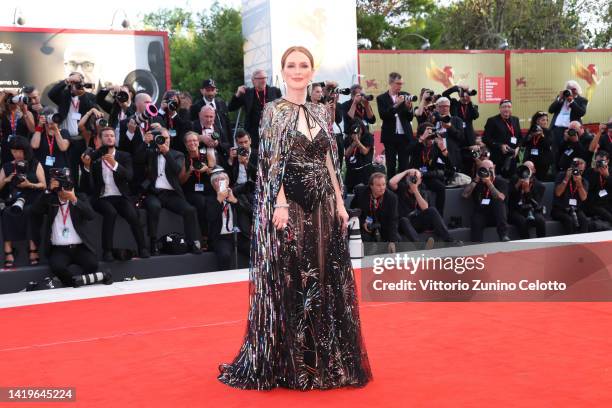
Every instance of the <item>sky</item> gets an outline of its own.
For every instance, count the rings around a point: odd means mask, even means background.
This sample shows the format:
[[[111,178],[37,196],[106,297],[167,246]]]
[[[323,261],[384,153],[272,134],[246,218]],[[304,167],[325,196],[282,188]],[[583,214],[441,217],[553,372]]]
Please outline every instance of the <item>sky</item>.
[[[183,8],[196,12],[207,9],[213,4],[215,0],[137,0],[133,1],[127,0],[106,0],[98,1],[84,0],[80,1],[52,0],[45,4],[40,0],[23,0],[8,3],[8,0],[3,0],[3,11],[0,15],[0,26],[12,26],[15,7],[19,8],[25,21],[25,27],[52,27],[102,29],[110,29],[114,13],[118,10],[113,28],[120,29],[123,16],[121,9],[125,11],[133,29],[139,29],[143,16],[147,13],[163,8]],[[219,0],[220,4],[239,8],[242,0]]]

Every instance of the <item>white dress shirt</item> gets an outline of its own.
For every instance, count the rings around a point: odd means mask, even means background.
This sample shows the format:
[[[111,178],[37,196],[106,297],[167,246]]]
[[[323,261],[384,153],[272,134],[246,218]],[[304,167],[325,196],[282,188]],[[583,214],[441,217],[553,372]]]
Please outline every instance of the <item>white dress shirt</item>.
[[[400,120],[399,115],[398,113],[395,114],[396,120],[396,134],[404,134],[404,130]],[[396,104],[397,99],[397,95],[391,95],[392,100],[394,105]]]
[[[115,162],[115,165],[111,168],[102,158],[101,162],[102,168],[102,176],[104,183],[103,192],[102,197],[115,196],[120,196],[122,195],[117,186],[114,180],[114,174],[118,167],[118,162]],[[114,159],[116,151],[114,150],[112,155]]]
[[[72,96],[71,101],[67,115],[65,119],[61,125],[61,128],[68,130],[70,136],[77,136],[79,133],[78,127],[78,123],[81,118],[77,119],[79,112],[78,108],[79,106],[79,96]]]
[[[52,225],[51,240],[52,245],[73,245],[80,244],[83,242],[75,229],[71,219],[70,208],[69,202],[61,203]],[[66,222],[64,223],[64,213],[66,216]]]
[[[157,178],[155,182],[155,188],[160,189],[170,190],[174,190],[174,189],[169,182],[166,176],[165,171],[166,160],[164,154],[158,154],[157,160],[158,170],[158,174]]]
[[[570,119],[570,115],[571,109],[568,102],[565,101],[559,113],[556,118],[554,126],[561,127],[565,127],[565,128],[569,127]]]

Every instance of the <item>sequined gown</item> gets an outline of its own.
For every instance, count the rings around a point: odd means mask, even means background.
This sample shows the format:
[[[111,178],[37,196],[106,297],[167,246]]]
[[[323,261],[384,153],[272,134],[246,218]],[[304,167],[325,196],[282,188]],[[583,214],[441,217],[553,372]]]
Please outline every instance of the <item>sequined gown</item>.
[[[283,231],[269,230],[278,244],[277,250],[269,254],[274,260],[268,271],[270,279],[261,280],[261,276],[252,276],[249,318],[244,343],[232,364],[221,364],[219,380],[234,387],[245,389],[268,389],[279,387],[303,390],[336,388],[346,386],[363,387],[371,378],[370,366],[361,334],[355,283],[346,240],[336,214],[336,199],[330,175],[326,165],[327,154],[335,143],[323,127],[312,139],[294,129],[286,133],[289,144],[283,148],[286,152],[281,180],[289,207],[288,225]]]

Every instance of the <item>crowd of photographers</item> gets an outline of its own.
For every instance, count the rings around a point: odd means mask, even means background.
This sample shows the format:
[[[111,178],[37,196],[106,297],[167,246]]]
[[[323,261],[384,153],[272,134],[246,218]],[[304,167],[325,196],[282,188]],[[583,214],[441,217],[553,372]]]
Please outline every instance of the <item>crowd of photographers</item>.
[[[126,86],[110,86],[94,92],[77,71],[51,88],[48,95],[57,107],[42,105],[39,89],[27,86],[20,94],[0,93],[0,191],[5,207],[2,213],[5,267],[15,266],[14,242],[27,240],[31,265],[39,263],[39,245],[43,241],[51,270],[66,285],[77,286],[99,282],[112,283],[110,272],[99,272],[93,234],[100,233],[105,262],[131,256],[114,246],[114,224],[119,215],[129,224],[140,259],[159,254],[161,250],[170,253],[215,251],[221,269],[231,268],[239,251],[248,257],[259,140],[259,123],[264,104],[282,96],[278,88],[269,86],[264,70],[252,74],[252,87],[240,86],[228,103],[219,97],[214,79],[204,80],[197,99],[185,92],[167,91],[157,107],[149,95]],[[399,241],[418,241],[422,231],[432,231],[437,239],[461,246],[451,235],[444,219],[446,188],[462,186],[464,198],[472,200],[471,241],[481,243],[485,226],[496,226],[501,241],[508,241],[508,222],[517,226],[521,237],[528,238],[531,226],[539,237],[546,235],[543,200],[547,181],[556,181],[551,217],[562,222],[567,233],[609,228],[612,218],[609,197],[609,153],[612,146],[612,122],[602,126],[593,136],[580,124],[588,106],[576,81],[569,81],[547,110],[534,113],[529,130],[523,135],[509,99],[499,102],[499,115],[488,118],[481,136],[474,131],[473,121],[479,117],[478,107],[470,99],[476,92],[464,86],[454,86],[439,94],[424,88],[417,96],[404,91],[401,74],[390,73],[388,91],[377,96],[366,95],[358,84],[343,90],[331,81],[311,85],[309,101],[327,105],[333,119],[329,130],[336,134],[345,174],[345,194],[354,194],[350,205],[359,219],[362,240],[388,242],[390,252]],[[183,217],[184,231],[159,238],[158,227],[162,207]],[[384,146],[384,160],[374,159],[374,138],[370,126],[381,119],[381,141]],[[230,122],[229,112],[240,110],[244,125],[240,130]],[[101,233],[90,227],[96,212],[103,217]],[[67,270],[70,264],[80,264],[83,273],[75,275]],[[41,227],[45,214],[48,222],[46,239],[41,238]],[[146,229],[141,225],[138,209],[146,210]],[[340,93],[351,97],[345,103],[337,103]],[[379,118],[374,115],[372,104],[377,103]],[[425,246],[434,245],[431,237]]]

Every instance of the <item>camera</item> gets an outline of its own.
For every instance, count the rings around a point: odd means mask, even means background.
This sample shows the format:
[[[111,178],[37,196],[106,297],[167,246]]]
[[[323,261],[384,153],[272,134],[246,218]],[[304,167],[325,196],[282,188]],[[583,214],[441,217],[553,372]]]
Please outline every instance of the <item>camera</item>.
[[[484,167],[480,167],[477,171],[477,174],[480,179],[484,179],[490,177],[491,174],[488,169]]]
[[[531,171],[527,166],[523,165],[517,167],[517,175],[520,179],[525,180],[529,180],[531,177]]]
[[[567,89],[563,90],[562,94],[564,98],[566,98],[572,95],[571,91]]]
[[[465,89],[461,88],[459,88],[459,93],[460,97],[463,97],[464,95],[473,96],[477,95],[477,91],[474,89],[470,89],[466,91]]]
[[[55,123],[56,124],[61,124],[62,120],[60,115],[58,114],[60,113],[53,113],[55,114],[50,114],[44,117],[46,118],[47,124]]]
[[[109,148],[108,146],[101,146],[100,148],[96,150],[90,147],[87,147],[83,154],[90,157],[92,162],[97,160],[101,158],[103,156],[107,154],[108,154]]]
[[[204,167],[204,163],[207,162],[206,151],[206,147],[203,147],[199,148],[199,154],[198,159],[193,161],[193,165],[194,169],[199,170],[200,170]]]
[[[351,126],[349,132],[349,134],[359,134],[361,130],[361,126],[358,122],[354,122]]]
[[[575,129],[568,129],[567,132],[568,136],[572,137],[577,136],[578,133],[577,132]]]
[[[404,96],[407,101],[415,102],[419,99],[418,98],[416,95],[411,95],[411,94],[407,92],[402,91],[400,92],[399,92],[398,96]]]
[[[220,134],[216,131],[211,134],[211,138],[216,141],[216,140],[220,140]]]
[[[480,158],[481,154],[481,153],[480,149],[470,150],[471,156],[473,159],[477,159]]]
[[[381,242],[382,240],[380,232],[381,226],[381,224],[372,220],[367,220],[366,223],[367,228],[374,237],[375,242]]]
[[[60,190],[60,189],[65,190],[71,190],[75,187],[71,176],[71,172],[69,168],[51,168],[49,171],[49,178],[57,180],[59,183],[59,187],[51,191],[56,192]]]
[[[362,93],[360,94],[362,98],[368,101],[372,101],[374,98],[374,96],[372,95],[368,95],[364,93]]]
[[[437,112],[434,112],[434,117],[437,122],[450,123],[451,121],[451,115],[441,116],[439,112],[435,111]]]
[[[14,198],[13,204],[9,207],[9,211],[14,215],[18,215],[22,213],[23,212],[23,208],[25,204],[25,198],[20,196],[20,194],[17,194],[16,198]]]
[[[104,118],[98,118],[96,121],[96,126],[103,128],[108,127],[108,120]]]
[[[596,167],[599,168],[603,168],[607,167],[608,163],[607,160],[603,159],[601,159],[596,161]]]
[[[522,211],[527,213],[526,217],[527,221],[535,221],[535,213],[544,213],[544,207],[540,206],[538,202],[534,198],[530,198],[525,200],[520,207]]]
[[[173,96],[169,96],[168,99],[164,100],[165,104],[166,103],[169,110],[175,112],[173,111],[177,111],[178,107],[178,103],[175,101],[177,100],[171,99]]]
[[[143,113],[136,113],[134,117],[136,124],[140,126],[143,123],[148,123],[150,120],[158,115],[158,110],[156,106],[151,103],[147,104]]]
[[[577,176],[581,174],[581,172],[579,168],[580,162],[576,160],[574,160],[571,165],[572,174],[573,176]]]
[[[408,182],[411,184],[417,184],[417,176],[413,175],[412,175],[408,177]]]
[[[128,92],[121,90],[114,95],[115,101],[119,103],[124,103],[128,101],[129,100],[129,96]]]
[[[27,179],[27,168],[28,164],[27,161],[23,160],[19,160],[15,162],[15,175],[13,179],[16,186],[17,185],[21,183]]]
[[[237,154],[240,156],[248,156],[248,150],[246,148],[242,147],[237,147]]]
[[[543,133],[543,131],[542,127],[536,124],[530,127],[530,133]]]
[[[85,88],[88,89],[93,89],[94,85],[91,83],[80,82],[76,82],[72,84],[77,90],[81,90]]]
[[[164,145],[166,141],[166,138],[164,137],[159,129],[152,129],[151,132],[154,138],[154,144],[157,146]]]
[[[26,105],[28,105],[30,102],[30,98],[26,95],[16,95],[9,99],[9,102],[12,104],[17,104],[22,103]]]

